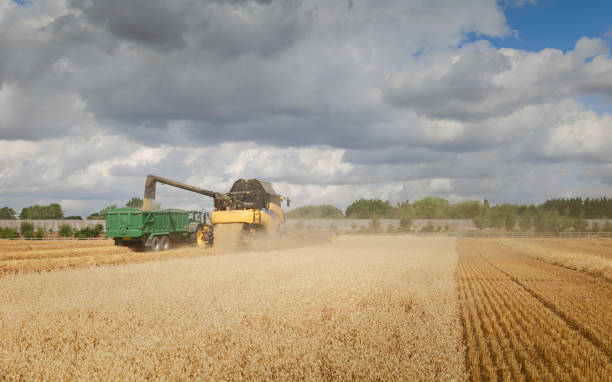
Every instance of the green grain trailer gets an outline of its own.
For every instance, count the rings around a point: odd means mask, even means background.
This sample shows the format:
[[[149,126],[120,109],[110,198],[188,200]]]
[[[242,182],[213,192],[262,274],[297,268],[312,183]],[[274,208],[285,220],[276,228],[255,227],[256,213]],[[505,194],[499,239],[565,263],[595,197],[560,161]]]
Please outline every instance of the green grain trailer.
[[[106,213],[106,226],[107,236],[113,238],[117,246],[128,246],[141,249],[157,251],[169,249],[173,243],[202,243],[209,244],[208,240],[201,241],[197,238],[207,238],[212,236],[209,221],[209,214],[204,211],[188,211],[175,209],[153,210],[144,211],[136,208],[117,208]]]

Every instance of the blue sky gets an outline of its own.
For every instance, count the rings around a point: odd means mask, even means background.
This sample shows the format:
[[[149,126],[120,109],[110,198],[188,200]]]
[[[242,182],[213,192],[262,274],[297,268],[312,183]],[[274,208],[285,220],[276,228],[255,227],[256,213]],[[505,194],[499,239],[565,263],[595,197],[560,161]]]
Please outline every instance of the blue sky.
[[[533,51],[537,51],[547,48],[555,48],[565,51],[572,50],[577,40],[585,36],[605,38],[608,31],[607,41],[612,39],[612,1],[606,0],[584,1],[562,0],[542,0],[534,4],[528,2],[521,6],[506,7],[505,12],[509,26],[514,30],[518,31],[518,38],[510,37],[503,39],[492,39],[493,44],[498,47],[506,47]]]

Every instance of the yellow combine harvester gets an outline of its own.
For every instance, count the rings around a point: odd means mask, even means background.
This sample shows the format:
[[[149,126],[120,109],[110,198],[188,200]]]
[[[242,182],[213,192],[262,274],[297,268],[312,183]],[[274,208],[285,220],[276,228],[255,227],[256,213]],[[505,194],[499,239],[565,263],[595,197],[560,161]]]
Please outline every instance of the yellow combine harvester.
[[[143,210],[149,210],[153,208],[153,200],[155,199],[156,183],[162,183],[214,198],[214,209],[211,213],[211,222],[213,226],[213,241],[215,245],[231,247],[236,245],[242,240],[247,240],[255,234],[264,233],[276,233],[284,218],[281,203],[284,199],[289,207],[290,200],[276,193],[269,182],[256,179],[240,179],[235,182],[228,193],[222,193],[211,191],[154,175],[148,175],[146,180],[144,196]],[[198,244],[202,245],[201,235],[198,231]]]

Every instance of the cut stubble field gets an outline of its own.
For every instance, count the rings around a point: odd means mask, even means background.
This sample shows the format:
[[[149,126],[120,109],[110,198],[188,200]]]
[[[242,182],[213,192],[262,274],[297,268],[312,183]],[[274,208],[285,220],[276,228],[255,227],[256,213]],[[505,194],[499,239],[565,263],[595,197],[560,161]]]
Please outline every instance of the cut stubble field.
[[[612,380],[612,293],[610,276],[610,239],[456,239],[442,237],[384,236],[341,236],[336,243],[304,247],[294,243],[273,250],[222,254],[190,247],[157,253],[136,253],[101,242],[33,243],[0,241],[0,380],[346,380],[595,381]]]
[[[589,274],[589,269],[584,272],[557,265],[556,255],[561,259],[581,258],[569,250],[551,254],[541,250],[539,241],[473,240],[458,241],[459,260],[457,270],[460,308],[467,347],[467,364],[471,380],[552,381],[603,381],[612,380],[612,290],[609,280]]]

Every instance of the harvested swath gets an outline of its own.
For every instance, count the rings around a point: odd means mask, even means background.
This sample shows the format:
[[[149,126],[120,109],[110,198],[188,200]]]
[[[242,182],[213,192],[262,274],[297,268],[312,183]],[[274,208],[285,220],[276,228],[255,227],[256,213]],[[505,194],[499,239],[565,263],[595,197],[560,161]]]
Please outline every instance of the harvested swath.
[[[28,241],[16,240],[12,241],[8,240],[0,240],[0,254],[12,252],[16,252],[36,250],[47,250],[73,248],[83,248],[106,247],[113,246],[114,242],[111,240],[53,240]]]
[[[94,256],[100,254],[109,254],[130,253],[134,252],[127,247],[111,246],[105,245],[107,246],[84,246],[86,247],[71,246],[49,249],[45,248],[41,249],[37,248],[36,249],[5,252],[0,252],[0,261],[15,260],[38,259],[48,259],[68,257]]]
[[[530,239],[526,241],[542,247],[567,252],[592,254],[608,258],[612,258],[612,238],[560,238],[543,238],[539,239]]]
[[[0,374],[8,378],[59,380],[272,380],[463,380],[465,376],[454,276],[456,257],[454,240],[405,237],[340,237],[337,244],[279,251],[256,252],[173,260],[135,265],[9,276],[0,280]]]
[[[552,308],[549,302],[536,295],[519,281],[525,279],[520,275],[527,269],[510,256],[498,256],[498,248],[493,248],[478,240],[459,240],[458,244],[459,260],[457,268],[458,286],[462,319],[464,324],[467,349],[467,361],[470,378],[475,381],[486,380],[609,380],[612,376],[612,364],[605,348],[589,339],[564,316]],[[543,288],[555,288],[548,270],[541,270],[536,280],[530,272],[526,278],[544,284]]]
[[[187,257],[195,257],[209,255],[215,252],[208,248],[178,248],[170,251],[152,252],[136,252],[129,248],[115,246],[113,241],[64,241],[62,242],[36,242],[32,243],[33,250],[24,250],[22,246],[16,246],[16,250],[4,252],[0,250],[0,275],[34,272],[39,272],[70,268],[81,268],[105,265],[113,265],[129,263],[139,263],[147,261]],[[49,243],[54,245],[46,245]]]
[[[497,239],[495,241],[531,257],[553,264],[588,273],[596,276],[600,276],[612,281],[612,258],[608,258],[587,252],[573,252],[569,250],[548,248],[540,246],[536,242],[529,240],[505,239]]]

